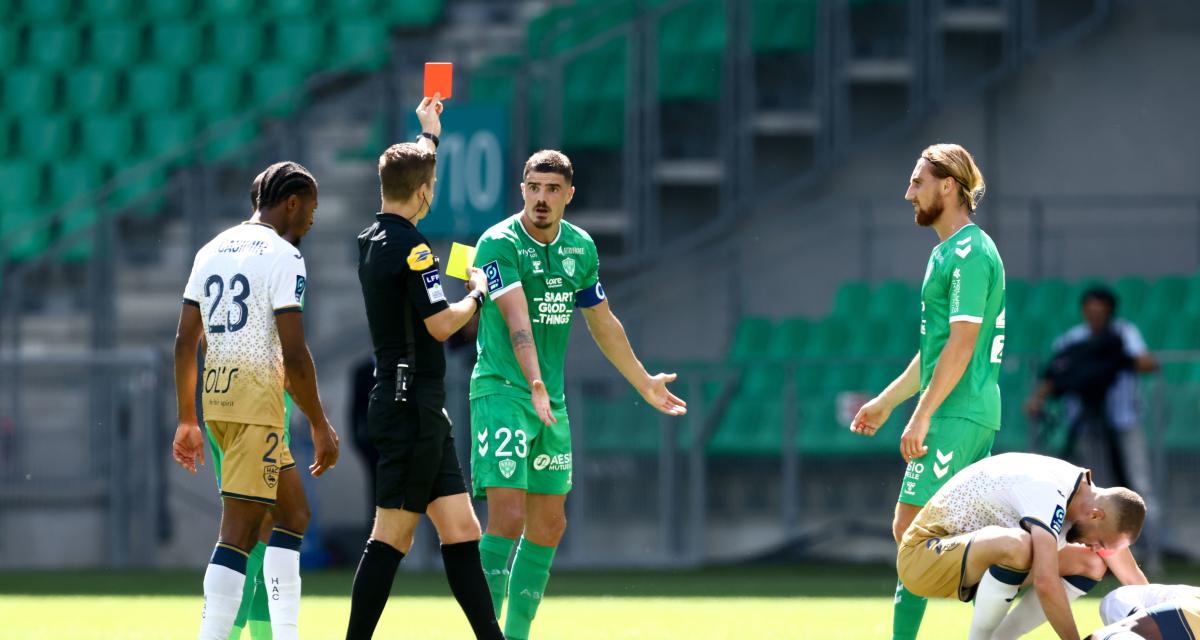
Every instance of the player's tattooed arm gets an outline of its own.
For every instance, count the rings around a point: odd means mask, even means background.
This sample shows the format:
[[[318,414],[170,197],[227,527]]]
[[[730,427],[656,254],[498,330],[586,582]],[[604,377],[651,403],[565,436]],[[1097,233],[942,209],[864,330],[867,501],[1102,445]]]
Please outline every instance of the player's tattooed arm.
[[[508,328],[514,355],[525,377],[531,391],[531,401],[535,410],[542,422],[548,426],[557,422],[550,407],[549,395],[542,378],[535,341],[533,337],[526,297],[523,288],[517,287],[494,299]]]

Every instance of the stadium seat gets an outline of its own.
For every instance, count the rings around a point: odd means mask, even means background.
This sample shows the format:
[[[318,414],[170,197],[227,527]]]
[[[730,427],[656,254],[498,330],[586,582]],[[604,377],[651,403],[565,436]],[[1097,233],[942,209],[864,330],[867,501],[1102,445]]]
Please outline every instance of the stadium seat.
[[[80,67],[67,72],[65,76],[65,83],[66,94],[65,107],[74,113],[82,115],[105,113],[111,110],[116,104],[118,96],[118,84],[116,75],[104,68],[90,67]]]
[[[211,15],[224,18],[237,17],[243,17],[259,13],[257,9],[258,5],[254,0],[205,0],[205,7]]]
[[[1019,355],[1032,354],[1046,354],[1049,350],[1054,336],[1044,336],[1043,322],[1034,315],[1020,319],[1019,323],[1016,319],[1009,319],[1005,329],[1005,354]]]
[[[225,117],[238,111],[242,105],[244,93],[243,73],[228,67],[217,65],[203,65],[195,68],[187,74],[190,81],[188,104],[194,109],[211,117]]]
[[[132,0],[83,0],[82,9],[89,22],[100,20],[115,20],[124,19],[132,13],[133,5]]]
[[[100,165],[88,159],[61,159],[48,164],[50,184],[54,185],[53,189],[56,200],[55,208],[66,205],[81,206],[91,206],[91,203],[75,203],[76,199],[96,192],[103,184],[103,171]]]
[[[831,316],[849,319],[863,316],[870,296],[870,285],[864,280],[847,280],[840,286],[835,295]]]
[[[306,20],[297,18],[272,24],[271,33],[270,57],[274,60],[292,65],[301,69],[311,69],[332,63],[328,58],[328,44],[329,40],[326,23],[319,20]],[[333,65],[339,64],[336,60]]]
[[[204,54],[202,28],[197,24],[186,22],[162,22],[153,25],[150,30],[151,49],[155,62],[183,69],[198,63]]]
[[[4,87],[4,110],[12,114],[24,114],[39,115],[53,111],[57,105],[58,99],[57,79],[55,73],[26,67],[22,67],[5,71],[3,79]]]
[[[743,370],[740,386],[738,390],[738,397],[760,400],[778,400],[786,380],[786,370],[781,365],[760,363],[748,366]]]
[[[74,26],[60,23],[54,24],[49,23],[31,27],[27,34],[25,58],[30,64],[49,69],[65,69],[78,61],[81,48],[81,32]]]
[[[1058,324],[1065,314],[1078,309],[1076,301],[1070,301],[1071,290],[1065,281],[1058,279],[1044,279],[1034,284],[1029,296],[1026,317],[1035,316],[1044,323]]]
[[[7,69],[15,65],[20,58],[20,30],[16,25],[8,24],[0,24],[0,67]]]
[[[1145,279],[1135,276],[1128,276],[1119,279],[1115,282],[1113,288],[1118,300],[1118,314],[1124,314],[1140,308],[1143,304],[1149,287]]]
[[[49,23],[70,21],[72,6],[72,0],[18,0],[18,6],[11,15],[18,15],[26,21],[37,23]]]
[[[32,208],[14,209],[16,208],[0,208],[0,262],[6,259],[18,261],[23,261],[35,258],[44,252],[49,242],[49,227],[38,223],[38,217]],[[0,175],[4,172],[0,166]]]
[[[126,115],[109,115],[87,118],[81,122],[82,143],[85,151],[93,160],[110,162],[127,162],[135,147],[135,135],[132,119]]]
[[[19,148],[22,156],[35,160],[52,161],[70,154],[76,138],[73,119],[60,114],[37,116],[31,115],[23,117],[19,123],[20,143]]]
[[[347,19],[335,24],[333,29],[334,35],[333,58],[339,66],[346,66],[361,70],[373,70],[379,68],[390,55],[388,30],[385,24],[373,19]]]
[[[127,22],[116,22],[112,23],[96,23],[91,25],[87,57],[91,64],[112,69],[124,69],[141,61],[143,48],[143,30],[140,25]]]
[[[10,153],[15,155],[16,139],[13,123],[6,115],[0,112],[0,158],[4,158],[9,157]]]
[[[68,243],[56,257],[65,262],[84,262],[90,259],[95,245],[94,227],[97,220],[97,209],[90,206],[84,206],[63,212],[58,229],[58,238]]]
[[[1163,436],[1163,446],[1167,451],[1184,452],[1192,452],[1200,450],[1200,416],[1200,385],[1185,385],[1174,389],[1174,393],[1166,394],[1166,426]]]
[[[810,321],[802,317],[791,317],[781,321],[771,334],[766,350],[766,357],[772,361],[785,361],[797,358],[801,355],[809,332]]]
[[[848,320],[849,328],[844,351],[846,355],[858,357],[869,356],[881,353],[894,340],[893,336],[904,331],[911,331],[912,328],[902,328],[886,318],[864,318]]]
[[[880,283],[870,294],[866,307],[866,315],[871,318],[896,320],[901,319],[907,320],[919,317],[920,309],[920,301],[919,292],[911,287],[905,282],[897,280],[888,280]]]
[[[820,358],[839,357],[845,344],[848,330],[846,321],[839,318],[827,318],[811,325],[809,336],[804,349],[804,356],[811,358]]]
[[[144,150],[148,158],[160,158],[177,154],[181,152],[190,145],[196,142],[197,128],[197,119],[194,113],[187,112],[180,113],[165,113],[147,116],[140,119],[141,137],[144,143]]]
[[[194,6],[192,0],[143,0],[143,8],[147,15],[156,20],[167,20],[188,18],[191,14]]]
[[[715,455],[779,455],[782,443],[782,415],[781,406],[778,401],[763,402],[751,400],[735,399],[729,407],[708,444],[708,450]]]
[[[149,65],[134,66],[127,74],[127,104],[133,111],[145,113],[158,113],[174,111],[180,103],[180,72],[169,67]]]
[[[213,24],[210,35],[212,47],[216,60],[232,67],[254,67],[262,56],[265,37],[264,26],[259,22],[242,19],[221,21]]]
[[[715,100],[720,91],[721,73],[721,57],[725,40],[725,16],[723,3],[719,0],[703,0],[666,11],[658,21],[659,91],[661,100]],[[653,0],[652,5],[664,4],[663,0]]]
[[[161,190],[167,183],[167,175],[164,169],[155,169],[145,173],[140,173],[140,168],[137,173],[118,177],[119,182],[115,187],[110,197],[108,204],[117,209],[131,209],[135,213],[144,217],[157,213],[164,198]]]
[[[9,209],[20,209],[25,210],[37,203],[42,194],[43,177],[40,166],[32,162],[15,159],[11,160],[0,160],[0,185],[5,185],[0,191],[0,210]]]
[[[1140,319],[1145,319],[1161,317],[1168,317],[1175,314],[1181,306],[1181,302],[1186,294],[1189,278],[1182,276],[1165,276],[1152,283],[1140,311],[1140,316],[1130,316]]]
[[[441,16],[445,0],[389,0],[382,5],[390,21],[397,24],[411,26],[427,26],[432,24]]]
[[[1029,302],[1029,298],[1032,287],[1028,280],[1020,278],[1012,278],[1006,277],[1005,286],[1005,305],[1008,319],[1017,316],[1024,316],[1027,312]]]
[[[259,136],[259,127],[257,122],[250,118],[228,128],[229,123],[222,123],[217,126],[222,128],[205,146],[204,153],[205,159],[211,162],[228,160],[236,153],[242,150]]]
[[[812,51],[815,42],[817,15],[817,0],[755,0],[752,5],[752,48],[757,53],[804,51]]]
[[[304,17],[315,13],[315,0],[269,0],[268,4],[270,13],[283,18]],[[335,6],[341,3],[333,3]]]
[[[301,71],[293,66],[281,64],[264,64],[250,70],[253,101],[256,108],[268,108],[272,114],[277,116],[290,114],[300,105],[303,94],[299,91],[304,85],[304,77]]]
[[[768,342],[771,334],[772,324],[769,319],[760,317],[744,317],[738,323],[730,349],[730,359],[737,362],[759,361],[765,356]]]
[[[337,11],[339,16],[350,16],[359,17],[376,15],[375,11],[391,9],[393,4],[402,4],[386,0],[380,0],[379,4],[374,0],[338,0],[337,5]],[[434,1],[420,4],[436,4]]]

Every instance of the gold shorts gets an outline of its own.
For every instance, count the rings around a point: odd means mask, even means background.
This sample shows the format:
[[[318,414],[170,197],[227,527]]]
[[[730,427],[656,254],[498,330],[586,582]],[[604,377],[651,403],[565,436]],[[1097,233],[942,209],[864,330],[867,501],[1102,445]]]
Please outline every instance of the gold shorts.
[[[295,466],[282,426],[251,425],[231,422],[209,421],[207,425],[222,454],[220,492],[223,497],[235,498],[274,505],[280,473]]]
[[[964,585],[967,554],[975,533],[967,533],[948,537],[931,537],[905,536],[898,550],[897,559],[897,574],[906,589],[916,595],[928,598],[956,598],[968,602],[974,595],[973,585]]]

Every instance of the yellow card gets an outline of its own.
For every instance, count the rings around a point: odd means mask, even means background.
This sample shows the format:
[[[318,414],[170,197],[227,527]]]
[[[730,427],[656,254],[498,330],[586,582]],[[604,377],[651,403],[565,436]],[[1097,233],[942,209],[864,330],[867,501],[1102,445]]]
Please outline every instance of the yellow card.
[[[464,280],[468,280],[467,268],[473,264],[476,249],[474,247],[454,242],[451,247],[449,258],[445,273],[448,276]]]

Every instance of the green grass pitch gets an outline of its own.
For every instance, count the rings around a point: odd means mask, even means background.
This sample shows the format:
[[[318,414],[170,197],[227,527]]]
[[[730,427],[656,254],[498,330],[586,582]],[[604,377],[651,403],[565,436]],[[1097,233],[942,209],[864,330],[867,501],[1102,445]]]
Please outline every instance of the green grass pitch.
[[[581,639],[818,638],[876,640],[890,636],[891,600],[894,577],[886,567],[805,565],[791,566],[719,568],[696,571],[556,572],[534,626],[535,637]],[[0,572],[0,637],[27,640],[190,639],[196,637],[201,604],[201,570],[187,572]],[[458,640],[471,635],[440,574],[400,573],[376,637],[411,637]],[[344,636],[352,574],[346,571],[306,572],[300,622],[301,638],[338,638]],[[971,614],[970,604],[936,600],[930,604],[922,631],[922,638],[965,638]],[[1076,618],[1085,634],[1099,627],[1098,597],[1088,597],[1075,604]],[[1046,625],[1029,638],[1046,639],[1055,637]],[[1171,581],[1195,582],[1195,575],[1172,574]],[[1097,596],[1116,586],[1110,578],[1097,589]]]

